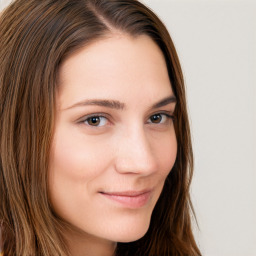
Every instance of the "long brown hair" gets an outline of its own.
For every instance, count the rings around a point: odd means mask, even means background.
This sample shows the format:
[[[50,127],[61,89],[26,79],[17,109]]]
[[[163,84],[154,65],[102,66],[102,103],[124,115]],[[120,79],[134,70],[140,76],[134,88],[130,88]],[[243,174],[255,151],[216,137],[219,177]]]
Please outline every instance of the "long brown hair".
[[[178,150],[176,162],[167,179],[162,193],[153,212],[150,226],[148,231],[144,237],[137,241],[117,245],[116,255],[125,256],[176,256],[180,255],[199,256],[200,252],[196,244],[192,233],[191,222],[193,210],[189,195],[193,166],[193,159],[183,77],[177,54],[171,38],[164,25],[152,11],[136,0],[15,0],[2,14],[0,18],[0,198],[0,220],[3,224],[3,250],[6,256],[36,256],[69,255],[64,239],[61,234],[62,223],[53,212],[50,205],[47,184],[47,174],[50,148],[53,134],[55,118],[55,97],[59,66],[68,56],[80,48],[115,31],[126,33],[132,36],[147,35],[155,41],[162,51],[165,57],[172,88],[177,99],[175,128],[178,144]]]

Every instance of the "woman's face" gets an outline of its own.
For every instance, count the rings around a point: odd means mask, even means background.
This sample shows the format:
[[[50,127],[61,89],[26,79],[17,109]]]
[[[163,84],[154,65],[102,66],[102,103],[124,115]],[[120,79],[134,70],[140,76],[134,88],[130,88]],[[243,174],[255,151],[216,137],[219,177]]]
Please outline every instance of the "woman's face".
[[[127,242],[136,240],[142,237],[148,229],[153,209],[160,195],[166,178],[173,166],[176,158],[177,146],[176,137],[172,117],[175,106],[175,99],[171,86],[163,54],[156,44],[148,36],[140,36],[135,38],[119,34],[95,42],[76,53],[67,59],[60,68],[59,87],[57,95],[57,110],[54,136],[52,145],[49,175],[49,186],[52,206],[58,215],[80,231],[85,234],[111,241]]]

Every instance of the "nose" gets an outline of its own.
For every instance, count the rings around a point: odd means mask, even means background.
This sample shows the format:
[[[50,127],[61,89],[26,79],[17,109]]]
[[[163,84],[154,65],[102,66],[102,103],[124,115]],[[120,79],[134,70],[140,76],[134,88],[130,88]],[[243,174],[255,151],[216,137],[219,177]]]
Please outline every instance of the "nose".
[[[117,172],[124,174],[138,174],[142,175],[147,176],[157,171],[158,164],[157,163],[157,157],[153,151],[154,148],[151,142],[149,137],[145,133],[143,128],[140,129],[136,128],[131,131],[124,134],[120,135],[117,144],[115,162],[115,168]]]

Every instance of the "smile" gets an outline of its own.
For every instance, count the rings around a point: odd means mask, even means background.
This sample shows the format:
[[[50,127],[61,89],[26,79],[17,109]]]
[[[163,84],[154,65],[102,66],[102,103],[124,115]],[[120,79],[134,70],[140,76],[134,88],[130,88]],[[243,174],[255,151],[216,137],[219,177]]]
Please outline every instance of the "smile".
[[[144,206],[149,200],[152,194],[152,191],[150,190],[146,190],[148,191],[135,191],[115,192],[100,192],[103,196],[120,204],[128,208],[140,208]]]

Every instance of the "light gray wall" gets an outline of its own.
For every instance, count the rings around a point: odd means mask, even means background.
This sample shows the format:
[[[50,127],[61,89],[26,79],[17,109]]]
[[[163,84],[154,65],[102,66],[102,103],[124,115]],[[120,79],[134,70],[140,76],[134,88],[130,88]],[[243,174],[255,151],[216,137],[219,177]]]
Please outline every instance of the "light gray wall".
[[[256,1],[241,0],[237,1],[227,0],[190,1],[178,0],[144,0],[165,22],[172,36],[177,48],[183,68],[187,87],[188,100],[191,119],[195,157],[195,173],[192,188],[192,197],[195,207],[201,231],[195,229],[197,239],[204,256],[256,256],[256,136],[256,28]],[[9,1],[1,0],[1,9]]]
[[[1,10],[9,4],[10,0],[0,0],[0,10]]]

